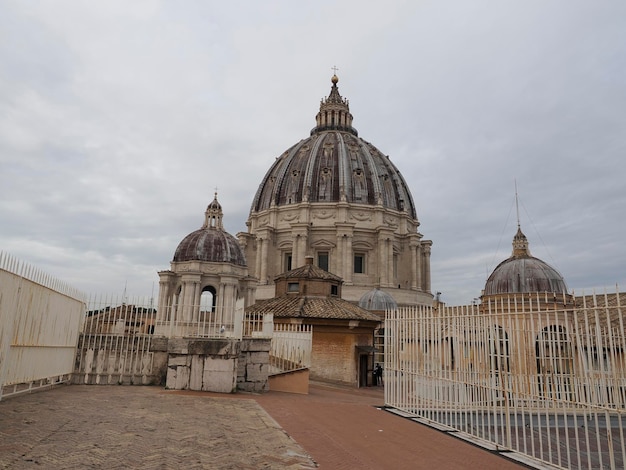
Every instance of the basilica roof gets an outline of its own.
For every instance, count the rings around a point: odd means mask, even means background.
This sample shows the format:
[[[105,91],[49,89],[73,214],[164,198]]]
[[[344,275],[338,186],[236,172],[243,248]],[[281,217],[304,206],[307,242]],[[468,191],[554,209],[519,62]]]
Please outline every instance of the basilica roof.
[[[301,202],[320,203],[346,202],[355,204],[378,205],[398,211],[407,211],[410,217],[417,218],[413,199],[405,180],[391,160],[373,145],[358,136],[357,130],[352,127],[352,118],[348,101],[340,96],[337,85],[338,79],[336,75],[331,78],[332,86],[329,96],[322,100],[311,135],[291,147],[278,157],[265,176],[253,200],[251,211],[263,211],[275,206],[284,206]]]
[[[194,261],[217,262],[229,263],[242,266],[246,266],[246,259],[238,240],[224,230],[222,220],[223,215],[222,208],[217,199],[217,193],[214,199],[209,205],[205,213],[205,221],[202,227],[186,236],[180,243],[177,248],[174,255],[173,262]]]
[[[513,254],[497,266],[487,280],[484,291],[485,295],[507,294],[536,292],[562,294],[568,292],[566,284],[560,273],[555,269],[540,259],[531,256],[526,237],[518,226],[517,232],[513,239]]]

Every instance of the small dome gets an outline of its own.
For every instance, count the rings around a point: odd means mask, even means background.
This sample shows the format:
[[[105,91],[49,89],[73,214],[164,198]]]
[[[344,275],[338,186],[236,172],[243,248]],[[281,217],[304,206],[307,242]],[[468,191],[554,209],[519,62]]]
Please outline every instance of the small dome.
[[[555,269],[540,259],[531,256],[528,247],[528,241],[518,226],[518,230],[513,239],[513,252],[512,256],[500,263],[494,270],[487,280],[484,291],[484,295],[545,292],[559,294],[567,293],[568,289],[564,280],[560,273]]]
[[[362,295],[359,301],[359,307],[372,311],[383,311],[389,309],[397,309],[397,303],[390,294],[377,288],[375,288]]]
[[[225,231],[210,227],[208,228],[202,228],[191,233],[184,238],[178,246],[175,252],[173,262],[191,261],[194,260],[198,261],[230,263],[241,266],[247,266],[245,256],[236,238]]]
[[[205,212],[205,221],[202,227],[186,236],[179,244],[174,255],[173,262],[192,261],[199,261],[229,263],[241,266],[247,266],[244,253],[237,239],[224,230],[222,222],[223,213],[222,208],[217,199],[217,192],[214,199],[208,206]]]

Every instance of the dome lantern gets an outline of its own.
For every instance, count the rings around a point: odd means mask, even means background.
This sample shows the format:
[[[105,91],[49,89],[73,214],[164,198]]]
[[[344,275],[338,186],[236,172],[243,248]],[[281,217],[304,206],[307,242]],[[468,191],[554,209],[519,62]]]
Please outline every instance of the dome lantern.
[[[223,231],[223,226],[222,222],[223,214],[222,208],[217,199],[217,192],[215,192],[214,200],[208,205],[205,214],[205,220],[204,224],[202,228],[215,228]]]
[[[331,91],[327,99],[321,99],[320,109],[316,116],[316,120],[317,126],[311,130],[311,136],[323,131],[330,130],[336,130],[348,132],[358,137],[358,131],[352,127],[352,123],[353,117],[349,110],[349,101],[340,96],[337,85],[339,78],[334,74],[331,80],[332,84]]]

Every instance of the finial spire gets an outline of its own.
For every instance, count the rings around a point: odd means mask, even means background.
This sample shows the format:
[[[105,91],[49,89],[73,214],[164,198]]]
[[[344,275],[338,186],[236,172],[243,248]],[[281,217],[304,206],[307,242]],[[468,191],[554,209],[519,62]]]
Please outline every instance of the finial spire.
[[[332,130],[348,132],[358,137],[358,131],[352,127],[352,121],[353,117],[349,109],[349,102],[341,96],[338,90],[337,84],[339,80],[336,74],[338,68],[334,65],[331,69],[335,73],[331,79],[332,86],[329,96],[321,101],[320,109],[316,117],[316,126],[311,132],[311,136],[323,131]]]
[[[521,230],[520,218],[519,213],[519,206],[517,186],[516,180],[514,180],[515,188],[515,201],[516,205],[517,227],[517,231],[513,239],[513,257],[526,257],[530,256],[530,253],[528,241],[526,237]]]
[[[520,228],[520,221],[519,212],[518,195],[516,179],[514,179],[515,191],[515,198],[516,208],[517,224],[519,230]]]

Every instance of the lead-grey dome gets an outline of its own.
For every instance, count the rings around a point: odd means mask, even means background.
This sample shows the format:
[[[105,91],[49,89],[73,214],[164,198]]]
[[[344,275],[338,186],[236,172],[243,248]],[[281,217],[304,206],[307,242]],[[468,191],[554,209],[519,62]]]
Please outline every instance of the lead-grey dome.
[[[346,202],[355,204],[380,205],[393,210],[406,211],[413,219],[417,218],[414,202],[406,182],[391,160],[373,145],[358,136],[358,132],[353,127],[348,101],[340,96],[337,86],[338,78],[333,75],[330,95],[321,101],[320,110],[316,117],[317,126],[311,131],[311,136],[294,145],[278,157],[263,179],[253,200],[251,211],[263,211],[275,206],[281,206],[303,202],[320,203],[335,202]]]
[[[359,301],[359,307],[369,310],[378,311],[384,311],[390,309],[397,309],[397,303],[393,297],[388,293],[378,288],[375,288],[362,295]]]
[[[488,295],[539,292],[560,294],[567,293],[567,286],[561,274],[555,269],[540,259],[531,256],[528,247],[528,241],[518,226],[518,230],[513,240],[513,252],[512,256],[500,263],[494,270],[487,280],[483,294]]]
[[[223,215],[221,206],[217,200],[217,194],[215,194],[215,198],[209,205],[205,213],[205,221],[202,227],[186,236],[180,243],[175,252],[173,262],[194,261],[201,261],[210,262],[229,263],[241,266],[246,266],[246,259],[238,240],[223,229],[222,218]]]

